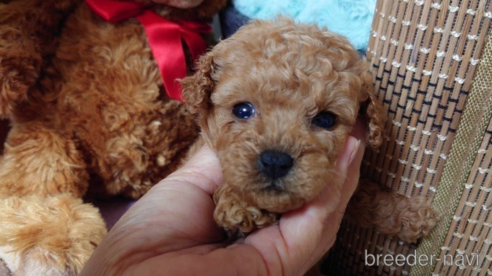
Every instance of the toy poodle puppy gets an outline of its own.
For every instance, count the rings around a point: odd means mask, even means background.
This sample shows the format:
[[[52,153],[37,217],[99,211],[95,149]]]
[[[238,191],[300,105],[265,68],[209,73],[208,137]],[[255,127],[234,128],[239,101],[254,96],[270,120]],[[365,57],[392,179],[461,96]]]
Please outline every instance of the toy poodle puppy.
[[[330,182],[331,176],[336,173],[336,160],[343,149],[346,138],[350,134],[358,116],[363,115],[367,117],[369,131],[367,139],[372,148],[382,144],[382,133],[385,121],[385,112],[373,91],[372,78],[369,66],[344,37],[310,25],[301,25],[283,17],[274,21],[254,21],[241,29],[232,37],[221,42],[210,52],[200,58],[196,75],[185,78],[182,82],[184,89],[183,95],[190,111],[197,116],[197,121],[201,129],[201,138],[196,146],[205,143],[214,149],[222,165],[224,183],[215,193],[216,209],[214,215],[216,222],[231,235],[242,235],[275,222],[282,213],[293,210],[312,200],[328,185],[330,190],[330,206],[334,209],[339,202],[341,187]],[[361,187],[361,195],[355,198],[364,204],[374,205],[353,216],[368,226],[374,226],[382,232],[397,235],[403,240],[411,242],[428,233],[435,223],[435,214],[428,201],[410,199],[392,192],[382,191],[376,196]]]

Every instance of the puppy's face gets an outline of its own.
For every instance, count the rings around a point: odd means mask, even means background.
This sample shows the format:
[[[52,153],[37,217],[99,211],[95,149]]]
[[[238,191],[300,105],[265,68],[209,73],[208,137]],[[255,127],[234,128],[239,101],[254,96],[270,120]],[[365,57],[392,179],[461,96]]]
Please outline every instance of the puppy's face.
[[[231,38],[220,43],[206,56],[201,59],[197,74],[183,81],[185,99],[193,113],[198,114],[203,137],[216,152],[222,165],[225,182],[233,191],[253,206],[275,213],[280,213],[295,209],[315,198],[327,184],[334,207],[337,203],[341,188],[339,183],[329,182],[336,172],[336,159],[343,149],[344,143],[356,120],[360,105],[369,99],[368,85],[372,82],[366,65],[345,39],[311,26],[299,26],[285,19],[278,22],[255,22],[244,28]]]

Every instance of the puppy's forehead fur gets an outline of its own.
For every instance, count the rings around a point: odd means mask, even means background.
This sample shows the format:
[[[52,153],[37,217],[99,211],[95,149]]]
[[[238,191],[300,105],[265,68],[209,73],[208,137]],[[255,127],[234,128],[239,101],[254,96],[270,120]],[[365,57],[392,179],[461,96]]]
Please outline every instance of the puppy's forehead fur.
[[[296,25],[287,20],[280,20],[278,24],[271,24],[261,21],[257,21],[242,28],[235,35],[233,40],[222,41],[214,50],[214,63],[219,69],[214,77],[218,84],[210,100],[216,105],[229,105],[242,101],[251,101],[251,95],[257,100],[261,98],[261,104],[275,102],[275,106],[300,107],[306,108],[308,113],[314,113],[320,110],[335,108],[342,106],[351,107],[366,99],[358,99],[363,81],[360,77],[362,73],[360,64],[361,60],[357,53],[344,38],[314,26],[304,25]],[[353,117],[354,114],[338,114],[344,117]],[[346,110],[353,113],[353,107]]]

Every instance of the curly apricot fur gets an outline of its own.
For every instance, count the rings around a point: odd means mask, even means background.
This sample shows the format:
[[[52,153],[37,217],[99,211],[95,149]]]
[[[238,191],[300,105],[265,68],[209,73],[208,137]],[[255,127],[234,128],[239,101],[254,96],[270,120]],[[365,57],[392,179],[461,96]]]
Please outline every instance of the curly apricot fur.
[[[199,144],[207,143],[217,154],[222,166],[225,184],[216,191],[214,198],[217,205],[214,216],[216,221],[231,234],[243,235],[276,221],[277,215],[298,208],[315,197],[328,184],[330,192],[329,206],[334,209],[340,196],[341,187],[328,181],[335,172],[335,162],[359,114],[365,115],[368,120],[369,134],[367,140],[374,147],[381,145],[386,112],[373,92],[372,76],[367,62],[363,60],[345,38],[314,26],[299,24],[281,17],[276,22],[253,21],[228,39],[221,42],[198,62],[196,74],[183,80],[184,94],[189,110],[195,115],[202,132]],[[380,212],[383,217],[377,222],[382,230],[387,225],[386,233],[399,234],[404,241],[413,241],[430,230],[435,223],[435,213],[421,199],[411,200],[394,193],[386,193],[393,201],[370,201],[369,194],[358,194],[362,203],[366,199],[374,212],[365,214],[364,219]],[[285,177],[275,180],[276,191],[268,188],[272,180],[263,176],[257,165],[259,153],[266,150],[275,150],[289,153],[294,159],[294,167]],[[327,132],[310,124],[310,120],[320,111],[328,111],[336,115],[337,125]],[[247,120],[236,119],[231,112],[234,104],[248,102],[255,107],[256,115]],[[385,208],[395,211],[386,217],[382,214]],[[401,218],[394,223],[392,215]]]

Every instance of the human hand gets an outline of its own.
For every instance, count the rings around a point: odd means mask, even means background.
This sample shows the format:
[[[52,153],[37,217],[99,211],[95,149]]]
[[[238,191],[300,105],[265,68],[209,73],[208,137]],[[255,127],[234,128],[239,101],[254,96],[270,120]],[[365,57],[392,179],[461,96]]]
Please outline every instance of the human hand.
[[[222,182],[222,176],[219,162],[215,155],[208,147],[204,147],[181,168],[156,185],[129,210],[112,229],[98,247],[82,271],[81,275],[245,275],[301,275],[314,265],[333,244],[346,206],[358,183],[360,166],[364,149],[364,126],[359,122],[355,132],[347,140],[344,151],[337,161],[338,173],[331,181],[344,181],[341,200],[336,210],[330,213],[327,208],[326,200],[328,189],[324,190],[316,199],[297,210],[283,214],[278,224],[261,229],[230,245],[223,244],[224,232],[218,228],[213,220],[214,204],[211,195]]]

